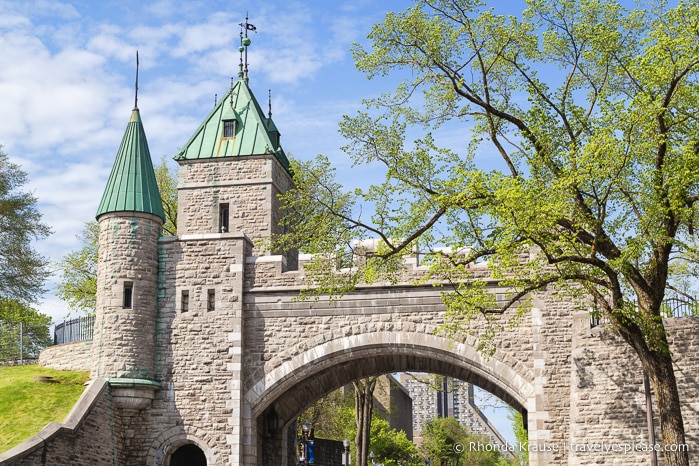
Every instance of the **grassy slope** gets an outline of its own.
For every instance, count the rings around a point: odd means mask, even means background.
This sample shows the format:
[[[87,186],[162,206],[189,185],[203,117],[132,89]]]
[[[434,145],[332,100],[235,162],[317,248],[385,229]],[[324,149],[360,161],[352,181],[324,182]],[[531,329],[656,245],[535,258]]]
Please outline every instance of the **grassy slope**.
[[[36,434],[51,421],[62,422],[84,390],[84,384],[89,378],[89,373],[83,372],[57,371],[33,365],[17,367],[0,367],[0,452],[8,450]],[[39,383],[34,380],[40,376],[52,376],[55,383]]]

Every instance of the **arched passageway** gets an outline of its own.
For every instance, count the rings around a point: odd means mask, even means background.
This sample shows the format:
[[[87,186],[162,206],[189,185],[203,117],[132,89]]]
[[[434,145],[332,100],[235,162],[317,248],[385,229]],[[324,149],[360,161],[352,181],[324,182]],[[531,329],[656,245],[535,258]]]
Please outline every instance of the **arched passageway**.
[[[170,457],[169,466],[207,466],[206,457],[203,451],[195,444],[184,444],[175,450]]]
[[[433,335],[415,335],[392,333],[375,333],[370,335],[353,336],[324,343],[269,371],[246,393],[246,400],[252,408],[250,427],[257,432],[255,450],[249,451],[247,464],[263,465],[271,460],[274,464],[287,465],[288,445],[293,443],[288,430],[298,414],[322,396],[357,379],[392,372],[425,372],[445,375],[469,382],[492,393],[521,412],[530,414],[537,409],[533,378],[524,364],[509,364],[495,357],[484,359],[473,347]],[[274,413],[276,430],[270,429],[269,414]],[[270,458],[270,452],[275,452],[274,458]]]

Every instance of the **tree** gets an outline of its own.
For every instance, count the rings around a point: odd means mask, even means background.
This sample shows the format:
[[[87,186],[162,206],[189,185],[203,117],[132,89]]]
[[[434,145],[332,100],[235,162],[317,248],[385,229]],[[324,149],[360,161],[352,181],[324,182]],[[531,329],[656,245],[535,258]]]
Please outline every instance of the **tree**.
[[[355,404],[355,417],[356,433],[355,438],[356,466],[366,466],[371,438],[371,428],[373,415],[374,393],[378,379],[377,375],[363,379],[353,381]]]
[[[37,357],[41,350],[53,343],[49,331],[52,320],[49,316],[42,314],[19,301],[0,298],[0,360],[5,359],[17,360],[21,357]]]
[[[400,257],[417,247],[433,255],[432,276],[457,284],[446,296],[447,316],[457,329],[475,318],[491,323],[489,336],[504,326],[502,316],[512,307],[515,321],[527,311],[526,296],[553,286],[579,297],[583,291],[638,356],[656,395],[663,445],[686,444],[676,380],[661,308],[671,276],[670,261],[688,252],[688,239],[696,228],[699,193],[699,39],[699,4],[682,0],[670,9],[663,0],[650,1],[648,9],[627,10],[614,0],[527,0],[527,9],[518,16],[500,16],[477,0],[417,0],[415,6],[402,13],[391,13],[369,33],[370,49],[354,46],[356,67],[372,78],[400,72],[407,78],[392,92],[367,102],[368,110],[344,119],[339,128],[349,142],[345,149],[355,162],[385,167],[386,182],[348,194],[339,189],[326,158],[298,165],[294,170],[297,188],[283,197],[290,214],[284,221],[294,232],[276,240],[279,247],[297,247],[309,253],[321,252],[309,269],[317,292],[343,292],[361,280],[396,274]],[[469,274],[468,264],[488,260],[493,275],[513,290],[508,302],[502,307],[486,291],[480,278]],[[350,236],[381,238],[379,251],[355,262],[353,273],[339,276],[332,270],[337,259],[363,255],[351,247]],[[688,466],[688,453],[679,448],[666,448],[664,461],[671,466]],[[460,132],[463,143],[451,149],[438,144],[442,130]],[[372,218],[364,217],[359,206],[374,205]],[[404,143],[409,133],[419,135],[412,144]],[[454,254],[435,249],[447,245]],[[486,338],[482,349],[493,351]]]
[[[529,465],[528,437],[528,433],[524,422],[522,413],[509,406],[508,409],[508,419],[512,422],[513,430],[517,444],[515,451],[519,459],[519,464],[523,466]]]
[[[424,462],[419,454],[416,446],[409,440],[404,432],[391,429],[388,420],[375,417],[372,421],[371,430],[371,445],[370,449],[375,455],[375,462],[388,466],[424,466]]]
[[[470,434],[454,417],[434,418],[426,423],[423,430],[423,442],[421,448],[424,455],[430,458],[432,464],[436,466],[457,466],[461,465],[476,466],[496,466],[502,463],[500,453],[492,445],[486,436]]]
[[[99,224],[95,221],[90,221],[85,224],[80,238],[81,248],[66,254],[58,265],[60,271],[62,275],[61,281],[57,284],[57,296],[62,300],[67,302],[73,310],[89,313],[94,313],[96,301],[97,264],[98,258]]]
[[[37,200],[32,194],[19,190],[28,180],[27,175],[18,165],[11,162],[0,145],[0,297],[25,303],[34,303],[44,291],[43,286],[48,275],[47,260],[33,249],[33,241],[45,238],[51,232],[49,227],[41,222],[41,215],[36,206]]]
[[[356,424],[355,405],[355,393],[346,393],[342,390],[337,390],[320,399],[303,412],[296,421],[298,425],[308,422],[314,427],[316,438],[320,438],[341,441],[347,439],[356,438],[358,428]],[[373,411],[370,427],[370,441],[369,450],[375,453],[378,462],[382,463],[386,466],[420,466],[424,464],[417,454],[417,450],[414,444],[408,440],[404,432],[391,429],[387,420],[380,417],[377,412]],[[358,460],[356,454],[353,459]]]
[[[352,438],[356,435],[356,428],[353,427],[355,421],[354,408],[354,398],[353,394],[345,393],[341,390],[336,390],[318,400],[301,414],[298,419],[297,424],[300,425],[307,421],[314,427],[316,436],[320,438],[335,440],[339,441]]]
[[[168,160],[166,156],[162,156],[160,165],[155,167],[155,175],[162,201],[166,219],[163,225],[163,232],[164,236],[175,236],[177,233],[177,219],[178,203],[177,180],[177,175],[168,164]]]
[[[80,248],[65,255],[58,266],[61,275],[61,279],[57,286],[57,296],[62,300],[67,302],[72,309],[80,312],[93,313],[95,309],[99,232],[99,224],[95,221],[86,222],[81,234],[78,238],[81,244]],[[177,175],[167,164],[166,156],[163,156],[160,166],[155,167],[156,179],[163,203],[166,218],[163,228],[163,235],[168,236],[176,235],[177,221]]]

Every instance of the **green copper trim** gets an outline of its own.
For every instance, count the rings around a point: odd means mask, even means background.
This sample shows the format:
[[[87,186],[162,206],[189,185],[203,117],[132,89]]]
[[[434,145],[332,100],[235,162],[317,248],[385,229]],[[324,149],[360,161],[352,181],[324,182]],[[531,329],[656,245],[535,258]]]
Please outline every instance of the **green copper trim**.
[[[109,386],[117,388],[148,388],[154,390],[159,390],[161,387],[161,383],[154,381],[145,379],[127,378],[106,378]]]
[[[145,133],[138,108],[134,108],[119,149],[101,201],[97,211],[97,217],[107,213],[120,212],[136,212],[149,213],[159,217],[165,222],[165,216]]]

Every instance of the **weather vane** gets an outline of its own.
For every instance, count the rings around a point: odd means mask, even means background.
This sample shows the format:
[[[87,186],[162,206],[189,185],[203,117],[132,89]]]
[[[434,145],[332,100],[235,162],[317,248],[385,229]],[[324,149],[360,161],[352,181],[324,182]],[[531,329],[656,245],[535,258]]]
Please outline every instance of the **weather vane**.
[[[239,77],[247,80],[248,72],[248,68],[247,47],[250,45],[251,41],[248,37],[248,31],[256,32],[256,27],[248,22],[248,14],[246,13],[245,23],[240,23],[241,28],[240,35],[240,44],[239,50],[241,54],[240,60],[240,64]]]

